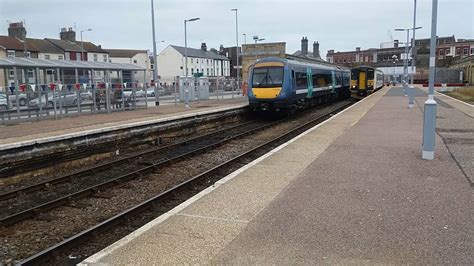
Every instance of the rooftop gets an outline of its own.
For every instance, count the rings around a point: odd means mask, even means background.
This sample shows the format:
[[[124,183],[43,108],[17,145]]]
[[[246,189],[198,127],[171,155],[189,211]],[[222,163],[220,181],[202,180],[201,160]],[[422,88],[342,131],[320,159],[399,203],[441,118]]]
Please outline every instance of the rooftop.
[[[223,60],[230,60],[226,57],[209,51],[205,51],[200,49],[190,48],[188,46],[187,51],[187,56],[191,57],[200,58],[207,58]],[[177,50],[180,54],[185,55],[185,47],[170,45],[172,47]]]
[[[105,51],[109,53],[110,57],[117,57],[130,58],[134,56],[139,53],[146,53],[148,56],[148,51],[146,50],[140,50],[122,49],[104,49]]]
[[[119,70],[142,71],[146,69],[132,64],[120,63],[99,62],[83,61],[56,60],[50,60],[30,58],[0,58],[0,68],[10,68],[14,67],[33,68],[39,67],[40,68],[50,68],[83,69],[106,70]]]

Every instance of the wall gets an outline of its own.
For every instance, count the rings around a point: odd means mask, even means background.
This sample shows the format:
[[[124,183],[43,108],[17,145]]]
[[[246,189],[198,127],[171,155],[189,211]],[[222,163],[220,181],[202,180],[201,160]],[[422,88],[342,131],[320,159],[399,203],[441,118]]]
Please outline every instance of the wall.
[[[160,52],[157,56],[158,75],[161,76],[161,82],[171,83],[174,82],[174,78],[177,76],[182,76],[184,72],[181,68],[183,63],[183,56],[170,46],[167,46],[164,50]],[[187,73],[190,74],[190,72]]]
[[[152,75],[151,66],[149,58],[147,53],[146,52],[144,53],[138,53],[131,58],[129,57],[110,57],[110,62],[115,63],[124,63],[136,65],[138,66],[146,69],[146,81],[144,81],[145,77],[145,75],[144,71],[137,71],[135,74],[135,79],[139,82],[144,82],[148,83],[151,81]]]
[[[255,63],[257,59],[268,57],[272,57],[285,58],[286,52],[286,42],[280,42],[276,43],[271,43],[249,44],[244,44],[242,47],[242,81],[248,81],[248,74],[250,66]],[[229,65],[227,68],[230,75],[230,70]]]

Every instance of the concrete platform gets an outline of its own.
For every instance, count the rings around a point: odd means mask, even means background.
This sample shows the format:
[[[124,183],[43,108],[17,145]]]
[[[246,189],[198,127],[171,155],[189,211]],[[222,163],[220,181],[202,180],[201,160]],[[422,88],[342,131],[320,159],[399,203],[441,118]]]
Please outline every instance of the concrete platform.
[[[474,264],[474,231],[473,190],[462,169],[448,150],[441,137],[437,137],[435,161],[421,160],[422,111],[418,108],[409,109],[400,88],[385,88],[350,108],[240,169],[166,214],[158,218],[121,240],[85,260],[82,265],[187,264],[351,264]]]
[[[84,116],[67,117],[56,120],[45,120],[33,122],[27,122],[14,125],[6,125],[0,126],[0,151],[8,149],[65,139],[105,132],[150,124],[203,114],[221,111],[235,108],[239,108],[248,104],[246,99],[241,98],[230,100],[211,100],[199,103],[193,103],[190,108],[185,108],[183,104],[152,107],[145,109],[122,112],[118,112],[107,114],[83,115]]]

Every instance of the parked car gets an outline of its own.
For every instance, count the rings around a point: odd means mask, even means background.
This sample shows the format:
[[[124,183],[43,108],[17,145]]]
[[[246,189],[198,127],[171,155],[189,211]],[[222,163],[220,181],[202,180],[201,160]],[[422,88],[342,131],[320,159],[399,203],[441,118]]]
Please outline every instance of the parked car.
[[[125,98],[131,98],[132,92],[133,94],[133,89],[131,88],[125,88],[124,90],[123,88],[123,93]],[[136,89],[135,92],[135,96],[138,97],[143,97],[145,96],[145,92],[144,91],[140,89]]]
[[[147,97],[155,97],[155,88],[147,88],[146,91]],[[160,96],[166,95],[165,94],[165,90],[162,88],[158,88],[159,97]]]
[[[0,110],[6,110],[8,105],[7,104],[7,99],[5,94],[0,94]]]
[[[54,93],[56,94],[56,104],[58,107],[60,103],[64,106],[76,106],[78,102],[77,94],[74,92],[70,92],[65,95],[66,96],[63,95],[62,94],[60,98],[58,93]],[[43,107],[47,106],[49,107],[53,107],[54,105],[54,96],[51,92],[51,94],[48,94],[48,99],[46,104],[46,98],[44,94],[41,98],[41,106]],[[39,98],[35,98],[37,99],[34,99],[29,102],[29,106],[34,107],[40,107]],[[82,104],[82,100],[81,98],[81,102]]]
[[[28,102],[28,95],[25,93],[21,93],[18,95],[19,99],[19,105],[21,106],[25,106]],[[12,106],[16,106],[17,102],[16,101],[16,97],[18,97],[14,94],[8,96],[8,100],[9,100]]]
[[[80,92],[81,99],[84,100],[93,100],[93,97],[92,92],[88,91],[83,91],[85,92]]]

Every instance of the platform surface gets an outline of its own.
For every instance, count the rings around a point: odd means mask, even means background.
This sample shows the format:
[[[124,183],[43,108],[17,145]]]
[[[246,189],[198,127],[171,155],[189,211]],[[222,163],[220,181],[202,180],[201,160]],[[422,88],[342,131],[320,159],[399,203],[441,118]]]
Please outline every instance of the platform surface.
[[[384,88],[338,115],[237,171],[166,214],[161,216],[124,238],[85,260],[82,265],[179,264],[348,264],[474,264],[474,228],[473,191],[466,169],[457,161],[473,152],[473,143],[463,145],[457,159],[437,134],[435,161],[421,160],[422,105],[427,96],[422,90],[417,91],[417,108],[407,109],[407,100],[399,88]],[[451,133],[466,122],[474,125],[472,118],[443,101],[439,106],[438,115],[455,117],[447,124],[439,123],[438,127],[451,128]]]
[[[138,124],[151,123],[164,119],[177,118],[190,114],[212,112],[223,110],[227,108],[237,108],[247,104],[246,98],[237,98],[226,100],[213,100],[191,103],[190,108],[185,108],[183,104],[175,105],[167,105],[145,109],[134,110],[122,112],[115,112],[107,114],[82,115],[78,116],[66,117],[56,120],[52,119],[30,122],[23,122],[18,124],[8,125],[0,125],[0,149],[7,148],[15,144],[26,143],[42,140],[55,139],[60,139],[63,137],[72,136],[86,132],[96,132],[102,130],[112,130]]]

